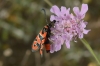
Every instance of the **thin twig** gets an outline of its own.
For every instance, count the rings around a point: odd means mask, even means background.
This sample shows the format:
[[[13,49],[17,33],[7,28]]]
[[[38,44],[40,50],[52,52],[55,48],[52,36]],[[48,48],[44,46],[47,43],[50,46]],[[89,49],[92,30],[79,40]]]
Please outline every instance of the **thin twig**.
[[[35,63],[36,65],[34,66],[40,66],[41,64],[41,60],[40,53],[39,52],[35,52]]]
[[[51,7],[53,4],[48,0],[43,0]]]
[[[26,52],[21,63],[21,66],[25,66],[25,65],[28,60],[30,55],[31,55],[31,51],[30,50],[26,50]]]

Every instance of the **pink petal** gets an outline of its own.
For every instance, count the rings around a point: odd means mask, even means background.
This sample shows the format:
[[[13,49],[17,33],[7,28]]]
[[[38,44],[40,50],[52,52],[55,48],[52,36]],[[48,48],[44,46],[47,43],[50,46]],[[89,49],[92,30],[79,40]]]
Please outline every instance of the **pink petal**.
[[[70,41],[65,41],[66,46],[69,50],[70,48]]]
[[[50,53],[53,53],[54,51],[54,45],[52,43],[50,46]]]
[[[85,16],[85,14],[82,14],[81,17],[82,20]]]
[[[61,13],[64,15],[66,12],[66,7],[62,6],[61,7]]]
[[[81,15],[85,14],[88,10],[88,5],[86,4],[82,4],[81,11]]]
[[[53,8],[50,9],[50,11],[58,16],[60,16],[60,9],[55,5],[51,7]]]
[[[79,36],[80,39],[83,38],[83,33],[80,33]]]
[[[88,23],[88,22],[84,22],[86,26]]]
[[[87,27],[85,26],[87,25],[83,22],[82,21],[80,26],[83,28]]]
[[[76,16],[80,15],[79,14],[79,8],[78,7],[74,7],[73,10]]]
[[[71,12],[70,17],[70,18],[74,19],[74,16]]]
[[[70,8],[66,9],[66,7],[62,6],[61,9],[61,15],[65,16],[64,15],[68,16],[69,14]],[[63,17],[63,18],[64,18],[65,17]]]
[[[50,16],[50,21],[51,21],[55,20],[55,16],[53,15]]]
[[[59,44],[55,44],[55,51],[59,51],[61,49],[61,45]]]
[[[91,30],[88,30],[84,29],[83,33],[85,34],[89,34],[87,33]]]
[[[68,8],[66,12],[66,16],[67,15],[69,14],[70,8]]]

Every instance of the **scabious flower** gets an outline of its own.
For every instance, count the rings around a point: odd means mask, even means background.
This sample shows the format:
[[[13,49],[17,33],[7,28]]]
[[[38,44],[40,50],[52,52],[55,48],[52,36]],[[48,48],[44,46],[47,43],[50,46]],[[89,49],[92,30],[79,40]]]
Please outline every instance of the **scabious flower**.
[[[50,51],[52,53],[55,51],[59,51],[61,49],[61,45],[66,44],[66,47],[69,48],[70,48],[70,43],[71,41],[76,39],[77,38],[81,38],[79,39],[83,38],[84,34],[86,34],[91,30],[86,30],[85,27],[86,29],[87,22],[86,22],[82,19],[84,18],[86,13],[88,10],[88,5],[86,4],[82,4],[81,10],[80,11],[78,7],[74,7],[73,10],[75,14],[74,16],[71,12],[70,14],[70,8],[67,9],[67,8],[63,6],[62,5],[60,10],[56,5],[52,6],[53,7],[49,10],[53,13],[55,14],[53,15],[51,15],[50,19],[51,23],[53,20],[57,20],[56,21],[54,25],[55,26],[51,28],[51,31],[52,35],[50,36],[50,40],[52,43],[50,47],[51,48]]]

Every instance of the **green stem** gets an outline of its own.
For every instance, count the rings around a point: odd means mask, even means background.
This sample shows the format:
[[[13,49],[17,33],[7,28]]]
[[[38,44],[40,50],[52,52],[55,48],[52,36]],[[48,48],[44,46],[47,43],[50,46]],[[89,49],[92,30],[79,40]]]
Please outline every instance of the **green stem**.
[[[84,39],[80,39],[82,42],[90,52],[96,60],[100,66],[100,61],[99,60],[95,54],[87,41],[83,38]]]
[[[43,0],[51,7],[53,4],[48,0]]]

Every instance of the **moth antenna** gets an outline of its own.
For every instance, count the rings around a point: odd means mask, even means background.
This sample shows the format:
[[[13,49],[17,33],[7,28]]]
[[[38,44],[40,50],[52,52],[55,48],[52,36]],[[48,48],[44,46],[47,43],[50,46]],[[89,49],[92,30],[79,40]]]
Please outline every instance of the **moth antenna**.
[[[42,9],[44,13],[46,22],[48,23],[47,20],[46,12],[45,9]]]

